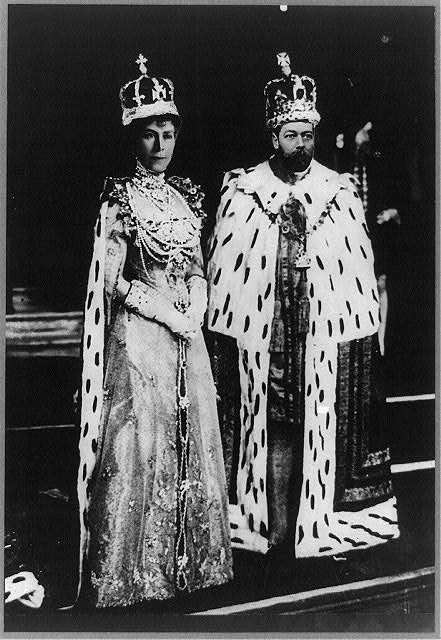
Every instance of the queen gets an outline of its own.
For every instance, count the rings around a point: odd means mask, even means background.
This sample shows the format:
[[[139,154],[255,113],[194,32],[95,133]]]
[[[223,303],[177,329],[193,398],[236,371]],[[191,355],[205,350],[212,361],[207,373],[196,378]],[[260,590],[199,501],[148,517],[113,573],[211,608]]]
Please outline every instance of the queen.
[[[187,178],[165,178],[164,174],[172,158],[181,121],[174,99],[174,88],[170,79],[148,76],[145,57],[138,56],[139,78],[121,87],[122,122],[127,128],[137,163],[132,178],[107,178],[97,221],[85,309],[79,475],[78,488],[81,526],[79,599],[96,607],[127,606],[147,600],[172,598],[178,594],[225,583],[233,578],[226,486],[216,405],[216,394],[201,327],[207,304],[206,284],[200,244],[203,192]]]

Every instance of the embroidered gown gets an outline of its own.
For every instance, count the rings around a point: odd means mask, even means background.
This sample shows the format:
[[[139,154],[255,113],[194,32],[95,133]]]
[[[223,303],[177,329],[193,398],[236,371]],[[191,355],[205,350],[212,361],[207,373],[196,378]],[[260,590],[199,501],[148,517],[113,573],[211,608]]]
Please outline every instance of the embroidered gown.
[[[129,311],[115,300],[113,291],[120,270],[127,280],[136,279],[155,289],[173,303],[188,304],[188,279],[204,276],[199,243],[201,219],[196,208],[191,209],[179,191],[191,196],[197,189],[180,179],[175,179],[176,189],[169,185],[170,211],[162,209],[138,190],[133,182],[109,180],[103,197],[105,213],[105,267],[103,276],[105,297],[110,303],[104,310],[107,317],[104,353],[102,405],[96,438],[86,435],[91,426],[87,400],[90,395],[86,352],[83,375],[83,404],[79,493],[83,530],[81,550],[83,596],[96,607],[126,606],[145,600],[175,597],[178,589],[189,591],[221,584],[232,578],[232,562],[225,477],[213,379],[202,332],[182,352],[183,342],[164,325]],[[188,444],[183,444],[178,435],[180,409],[177,402],[178,370],[181,364],[186,386],[185,428]],[[177,249],[169,263],[152,259],[157,241],[165,237]],[[149,255],[139,238],[145,229],[149,233],[151,250]],[[87,442],[88,438],[96,458],[91,461]],[[89,341],[87,317],[85,331],[85,351]],[[89,290],[96,275],[91,268]]]

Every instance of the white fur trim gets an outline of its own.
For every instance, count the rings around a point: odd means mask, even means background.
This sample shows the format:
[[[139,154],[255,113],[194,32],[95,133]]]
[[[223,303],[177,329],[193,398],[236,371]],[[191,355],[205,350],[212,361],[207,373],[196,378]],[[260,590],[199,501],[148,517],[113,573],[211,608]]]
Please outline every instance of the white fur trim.
[[[133,121],[132,120],[156,116],[174,115],[180,117],[176,105],[171,101],[158,100],[158,101],[151,104],[144,105],[131,108],[124,108],[122,115],[122,122],[125,127]]]
[[[242,168],[226,174],[215,229],[210,243],[208,273],[209,289],[208,328],[234,337],[238,340],[241,390],[241,439],[237,480],[240,521],[234,537],[241,538],[245,547],[260,549],[267,524],[266,473],[266,399],[269,359],[268,351],[274,307],[275,272],[279,226],[272,224],[266,212],[276,213],[290,193],[303,202],[310,226],[317,222],[329,202],[333,203],[328,216],[308,238],[307,250],[312,262],[307,274],[310,290],[310,332],[307,339],[305,383],[314,389],[305,405],[305,442],[311,429],[315,445],[305,457],[304,478],[319,483],[317,475],[326,461],[335,466],[335,413],[334,409],[338,343],[375,334],[379,323],[372,248],[368,237],[363,207],[353,184],[346,175],[341,176],[313,160],[306,175],[293,186],[285,184],[274,175],[267,161],[246,172]],[[304,527],[304,538],[298,549],[298,555],[321,555],[320,546],[329,546],[314,537],[309,502],[303,490],[297,524]],[[324,502],[318,505],[318,514],[327,515],[331,534],[340,514],[333,515],[333,482],[329,478],[336,471],[333,467],[328,470]],[[325,399],[320,404],[316,378],[318,372]],[[326,407],[330,407],[330,421],[326,434]],[[316,443],[321,452],[316,461],[312,459]],[[399,535],[397,525],[389,525],[394,538]],[[373,510],[357,512],[362,520]],[[367,544],[380,543],[374,534]],[[327,356],[320,365],[320,354],[323,349]],[[357,525],[357,515],[347,522]],[[315,416],[315,403],[322,407]]]

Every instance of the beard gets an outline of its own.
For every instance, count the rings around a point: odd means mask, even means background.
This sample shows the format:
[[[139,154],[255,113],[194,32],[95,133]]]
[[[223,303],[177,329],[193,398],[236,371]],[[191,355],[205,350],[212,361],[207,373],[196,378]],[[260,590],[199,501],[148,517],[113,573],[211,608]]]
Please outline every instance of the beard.
[[[284,153],[279,150],[279,157],[287,173],[296,172],[296,173],[304,171],[308,168],[311,162],[312,158],[312,154],[309,154],[304,148],[302,150],[295,152],[289,156],[285,155]]]

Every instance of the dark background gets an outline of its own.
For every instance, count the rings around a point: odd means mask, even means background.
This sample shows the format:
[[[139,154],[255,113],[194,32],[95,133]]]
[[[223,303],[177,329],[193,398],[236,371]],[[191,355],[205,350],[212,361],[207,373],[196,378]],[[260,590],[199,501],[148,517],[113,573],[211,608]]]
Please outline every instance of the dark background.
[[[435,204],[434,7],[292,6],[284,13],[278,6],[127,6],[10,5],[8,20],[8,202],[7,225],[8,253],[7,286],[37,287],[41,300],[49,310],[82,309],[91,247],[91,232],[105,175],[122,175],[130,169],[125,151],[118,93],[121,84],[137,77],[139,68],[134,63],[140,51],[149,58],[149,73],[172,77],[176,88],[176,102],[185,119],[169,173],[192,177],[207,192],[207,208],[212,221],[223,171],[260,162],[270,154],[271,146],[264,128],[264,83],[278,75],[275,53],[288,50],[295,73],[312,75],[317,83],[318,109],[323,119],[318,128],[317,159],[332,165],[335,135],[343,130],[352,134],[368,120],[373,121],[373,147],[381,151],[383,173],[391,186],[389,206],[399,205],[402,223],[397,232],[393,267],[389,275],[390,311],[388,334],[388,392],[395,395],[434,392]]]
[[[390,306],[386,346],[387,396],[427,394],[435,392],[435,154],[439,150],[435,140],[434,15],[433,7],[293,7],[283,14],[278,6],[126,6],[10,5],[8,14],[7,287],[33,289],[37,308],[63,312],[82,309],[99,196],[106,175],[124,175],[128,169],[118,93],[121,85],[139,75],[134,62],[141,51],[149,60],[149,73],[172,77],[184,122],[169,173],[191,177],[207,191],[208,233],[214,216],[223,171],[263,161],[272,150],[264,125],[264,83],[278,75],[275,53],[288,50],[295,73],[311,75],[317,81],[318,109],[323,117],[317,132],[317,159],[333,167],[336,133],[345,132],[347,144],[368,120],[373,121],[372,148],[378,153],[377,184],[370,183],[370,200],[387,183],[387,206],[398,206],[402,225],[392,228],[393,249],[387,275]],[[46,608],[72,603],[76,587],[78,529],[76,479],[78,464],[78,432],[72,399],[82,377],[79,357],[6,357],[6,426],[5,447],[6,511],[5,530],[18,539],[18,558],[46,587]],[[262,575],[262,560],[236,556],[234,589],[224,592],[225,604],[432,566],[434,549],[433,472],[394,475],[401,530],[400,542],[339,565],[307,560],[293,571],[289,563],[276,569],[272,587]],[[393,463],[432,460],[435,452],[434,402],[387,403],[385,419]],[[376,615],[380,627],[391,613],[382,599],[387,616]],[[76,623],[59,621],[61,630]],[[199,608],[207,602],[197,594]],[[34,631],[36,618],[29,617]]]

